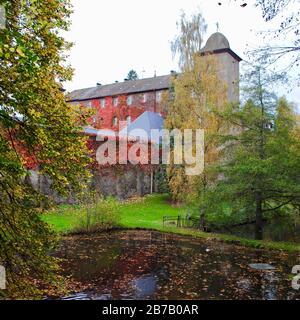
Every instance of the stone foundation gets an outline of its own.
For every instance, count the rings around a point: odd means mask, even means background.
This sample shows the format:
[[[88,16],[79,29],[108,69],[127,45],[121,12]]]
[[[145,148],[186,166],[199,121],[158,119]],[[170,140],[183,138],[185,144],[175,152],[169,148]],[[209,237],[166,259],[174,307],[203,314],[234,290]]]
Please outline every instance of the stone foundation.
[[[151,173],[141,170],[137,165],[123,172],[119,173],[114,172],[112,168],[102,169],[100,175],[97,171],[93,172],[91,185],[91,189],[105,196],[113,196],[121,200],[136,196],[143,196],[151,193]],[[26,180],[37,191],[47,196],[53,201],[58,204],[75,204],[77,199],[71,194],[66,198],[61,197],[59,194],[51,189],[51,180],[37,171],[30,170]],[[157,193],[158,189],[153,177],[152,191]]]

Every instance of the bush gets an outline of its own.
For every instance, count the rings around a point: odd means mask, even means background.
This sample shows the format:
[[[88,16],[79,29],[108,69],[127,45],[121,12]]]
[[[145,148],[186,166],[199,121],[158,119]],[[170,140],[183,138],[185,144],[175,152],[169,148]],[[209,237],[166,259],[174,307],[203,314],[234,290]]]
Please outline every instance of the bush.
[[[74,228],[76,233],[84,232],[88,233],[106,230],[111,229],[118,226],[119,204],[117,200],[112,197],[107,198],[99,198],[95,200],[94,204],[88,203],[83,206],[83,213],[79,219],[78,226]]]

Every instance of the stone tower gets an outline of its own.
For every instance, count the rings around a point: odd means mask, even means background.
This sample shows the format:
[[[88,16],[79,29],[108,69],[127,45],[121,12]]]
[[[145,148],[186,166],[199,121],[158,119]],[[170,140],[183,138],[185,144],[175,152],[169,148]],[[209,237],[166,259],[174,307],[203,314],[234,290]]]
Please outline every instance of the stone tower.
[[[205,55],[210,54],[214,54],[216,57],[219,64],[219,68],[218,72],[221,79],[227,84],[228,88],[228,100],[231,102],[239,102],[239,64],[242,59],[235,53],[231,50],[229,42],[225,36],[221,32],[216,32],[210,36],[202,50],[201,49],[201,54]]]

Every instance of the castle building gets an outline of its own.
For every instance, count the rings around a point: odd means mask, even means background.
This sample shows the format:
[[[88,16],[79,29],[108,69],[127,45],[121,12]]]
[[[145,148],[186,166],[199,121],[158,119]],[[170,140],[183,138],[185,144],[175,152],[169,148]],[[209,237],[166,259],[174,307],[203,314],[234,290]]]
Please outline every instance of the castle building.
[[[152,129],[162,130],[164,123],[164,118],[167,112],[164,108],[162,96],[169,91],[173,74],[132,81],[117,82],[109,85],[99,85],[91,88],[75,90],[66,97],[68,103],[95,109],[95,114],[90,120],[90,125],[84,128],[84,133],[89,137],[87,143],[95,164],[96,162],[95,155],[98,148],[104,141],[125,141],[130,143],[138,138],[149,146],[152,143],[149,136]],[[160,166],[147,165],[143,167],[129,163],[124,166],[96,165],[91,168],[92,174],[91,188],[105,195],[111,195],[121,199],[125,199],[137,195],[141,196],[154,192],[160,192],[159,176],[161,176]],[[216,56],[219,78],[227,84],[227,97],[230,102],[237,102],[239,98],[239,64],[242,59],[230,49],[229,42],[223,34],[217,32],[210,36],[206,44],[200,52],[202,56],[211,55]],[[50,189],[52,183],[48,177],[40,174],[38,168],[34,163],[29,169],[28,181],[34,188],[58,203],[76,203],[76,200],[71,193],[67,199],[62,198]],[[136,131],[143,132],[143,136],[136,134]],[[97,139],[100,135],[105,139]],[[133,139],[128,142],[128,137]],[[119,154],[123,152],[119,150]]]
[[[145,112],[150,112],[159,113],[163,118],[166,112],[162,103],[162,99],[163,93],[169,91],[172,74],[150,78],[131,81],[119,82],[106,85],[98,85],[95,87],[76,90],[70,93],[68,97],[68,103],[77,104],[96,109],[96,113],[90,121],[90,125],[95,129],[108,129],[118,131],[121,122],[125,126],[133,123]],[[230,49],[229,40],[222,34],[218,32],[210,36],[200,53],[202,55],[211,54],[215,56],[218,62],[218,71],[220,78],[227,84],[229,101],[239,101],[239,64],[242,59]]]
[[[102,142],[116,139],[122,140],[124,137],[135,140],[137,138],[149,144],[149,136],[152,129],[162,129],[166,112],[163,103],[163,95],[169,91],[173,74],[131,81],[118,82],[106,85],[98,85],[91,88],[75,90],[68,95],[67,102],[73,104],[95,109],[95,114],[89,121],[90,125],[84,128],[84,133],[89,136],[88,143],[92,146],[89,150],[96,150]],[[146,170],[138,165],[129,164],[124,167],[104,166],[93,171],[93,177],[92,188],[104,195],[112,195],[122,199],[128,198],[134,195],[142,196],[154,192],[160,192],[158,180],[160,167],[147,166]],[[210,36],[200,54],[204,56],[213,54],[217,61],[219,78],[227,84],[227,97],[230,102],[237,102],[239,98],[239,64],[242,59],[230,49],[229,42],[223,34],[217,32]],[[42,192],[47,194],[49,190],[49,182],[43,177],[44,181],[35,181],[36,185],[42,186]],[[136,134],[137,129],[142,129],[144,136]],[[97,139],[100,134],[104,139]],[[34,181],[35,172],[31,176]],[[61,201],[59,198],[54,201]]]

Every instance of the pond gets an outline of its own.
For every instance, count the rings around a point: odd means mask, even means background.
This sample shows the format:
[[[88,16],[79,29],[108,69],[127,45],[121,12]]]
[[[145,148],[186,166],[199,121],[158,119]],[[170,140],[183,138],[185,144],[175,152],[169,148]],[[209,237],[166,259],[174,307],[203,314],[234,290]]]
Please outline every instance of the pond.
[[[288,242],[300,243],[300,218],[294,219],[280,217],[271,219],[269,221],[264,223],[262,236],[264,240],[269,240],[279,242],[283,241]],[[251,239],[255,239],[255,224],[253,223],[230,228],[215,230],[215,232],[235,235],[239,237],[247,238]]]
[[[71,236],[64,239],[55,255],[63,259],[62,264],[63,274],[69,277],[74,284],[74,294],[63,299],[93,299],[98,300],[125,299],[252,299],[300,299],[300,292],[293,289],[291,283],[291,271],[293,266],[300,263],[300,256],[296,254],[289,254],[277,251],[256,250],[219,242],[214,240],[205,240],[188,237],[148,231],[114,231],[114,232],[85,236]],[[248,264],[262,263],[270,265],[271,270],[257,270]]]

